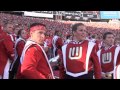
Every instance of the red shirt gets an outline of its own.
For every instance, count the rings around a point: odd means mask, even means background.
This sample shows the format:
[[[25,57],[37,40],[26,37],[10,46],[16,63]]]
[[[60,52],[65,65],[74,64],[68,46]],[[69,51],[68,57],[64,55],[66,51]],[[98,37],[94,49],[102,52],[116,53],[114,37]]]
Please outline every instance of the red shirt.
[[[63,44],[62,38],[58,38],[56,42],[56,45],[59,50],[62,46]]]
[[[44,55],[42,51],[39,46],[35,45],[33,45],[29,47],[26,52],[25,55],[23,62],[21,66],[21,72],[22,78],[31,79],[48,79],[48,77],[51,73],[50,69],[48,65]]]
[[[85,72],[86,69],[88,72],[94,69],[95,78],[100,79],[101,77],[101,69],[97,54],[96,53],[96,44],[93,48],[89,56],[87,53],[90,52],[90,49],[87,48],[89,47],[88,44],[89,42],[86,40],[84,41],[82,43],[78,44],[69,43],[66,48],[66,54],[63,52],[65,52],[65,48],[61,55],[61,58],[62,56],[60,63],[61,61],[60,68],[60,77],[63,78],[64,78],[65,71],[63,70],[68,70],[65,72],[70,72],[74,74],[79,73]],[[64,59],[63,55],[65,55],[66,59]],[[88,65],[88,68],[85,66]],[[87,61],[87,57],[88,55],[88,59]]]
[[[14,48],[13,50],[14,45],[9,36],[10,35],[8,35],[4,33],[0,33],[0,75],[2,75],[4,71],[5,66],[8,60],[8,59],[12,61],[14,60]]]
[[[114,70],[115,66],[119,64],[120,63],[120,59],[119,58],[117,59],[118,58],[114,59],[116,54],[118,53],[115,53],[116,47],[117,46],[113,46],[110,48],[105,50],[105,48],[102,49],[100,55],[100,60],[102,71],[102,72],[107,73],[105,72],[110,72]],[[119,57],[119,55],[116,56]]]

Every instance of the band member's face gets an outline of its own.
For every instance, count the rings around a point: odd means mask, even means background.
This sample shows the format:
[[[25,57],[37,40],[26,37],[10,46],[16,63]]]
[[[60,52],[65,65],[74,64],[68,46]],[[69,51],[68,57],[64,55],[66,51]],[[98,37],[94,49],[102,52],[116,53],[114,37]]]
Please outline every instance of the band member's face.
[[[33,40],[39,44],[43,44],[45,39],[45,35],[46,31],[44,30],[37,30],[35,31],[34,31],[30,33],[32,40]]]
[[[6,29],[7,33],[12,34],[13,32],[14,27],[13,26],[12,24],[7,24]]]
[[[60,32],[57,34],[60,36],[63,34]]]
[[[53,33],[51,31],[50,36],[53,36]]]
[[[14,31],[15,34],[17,35],[20,29],[19,28],[15,28]]]
[[[24,30],[21,31],[21,36],[23,39],[27,39],[28,37],[28,32],[27,32]]]
[[[84,26],[78,26],[76,32],[75,33],[75,37],[79,40],[84,40],[86,37],[86,27]]]
[[[114,35],[110,34],[106,36],[105,43],[109,45],[113,45],[114,43]]]

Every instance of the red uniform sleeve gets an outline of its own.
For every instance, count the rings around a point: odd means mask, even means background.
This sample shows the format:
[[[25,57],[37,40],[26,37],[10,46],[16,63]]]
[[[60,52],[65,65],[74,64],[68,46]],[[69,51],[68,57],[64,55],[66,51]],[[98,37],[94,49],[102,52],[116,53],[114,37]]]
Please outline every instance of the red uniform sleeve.
[[[64,79],[65,72],[63,62],[63,57],[62,52],[59,48],[58,53],[60,57],[59,60],[59,68],[60,72],[59,75],[60,79]]]
[[[23,62],[21,66],[21,73],[25,78],[30,79],[46,79],[46,77],[41,73],[37,70],[37,65],[39,61],[39,59],[42,57],[40,55],[43,55],[41,54],[39,54],[36,48],[34,47],[30,47],[32,48],[29,48],[26,52]]]
[[[101,79],[102,78],[101,75],[101,66],[97,55],[96,48],[96,44],[94,48],[93,49],[93,50],[91,54],[91,58],[94,66],[94,71],[95,79]]]
[[[7,36],[4,36],[4,42],[3,42],[8,56],[10,60],[12,60],[13,62],[14,58],[14,44],[9,36],[5,35]]]
[[[20,43],[19,41],[16,48],[18,56],[21,57],[21,56],[25,43],[24,41],[20,41]]]

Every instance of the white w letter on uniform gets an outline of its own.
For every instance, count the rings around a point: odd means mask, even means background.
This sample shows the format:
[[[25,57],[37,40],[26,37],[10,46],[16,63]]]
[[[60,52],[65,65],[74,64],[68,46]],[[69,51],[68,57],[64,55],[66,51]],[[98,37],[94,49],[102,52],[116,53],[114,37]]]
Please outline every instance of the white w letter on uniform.
[[[112,60],[112,53],[110,52],[108,53],[106,53],[102,54],[102,61],[105,65],[105,63],[110,63]]]
[[[82,47],[72,47],[74,48],[70,48],[69,55],[69,59],[73,60],[74,59],[80,59],[82,56]],[[76,53],[75,51],[76,48]]]

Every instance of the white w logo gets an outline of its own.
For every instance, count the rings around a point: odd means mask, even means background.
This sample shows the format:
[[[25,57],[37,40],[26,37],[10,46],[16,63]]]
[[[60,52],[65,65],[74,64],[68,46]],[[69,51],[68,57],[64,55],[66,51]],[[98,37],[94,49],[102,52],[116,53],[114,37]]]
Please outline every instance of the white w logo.
[[[74,48],[70,48],[69,55],[69,57],[71,60],[76,59],[80,59],[82,56],[82,47],[72,47]],[[76,53],[75,51],[76,48]]]
[[[110,52],[108,53],[106,53],[102,54],[102,61],[105,65],[105,63],[110,63],[112,60],[112,53]]]

